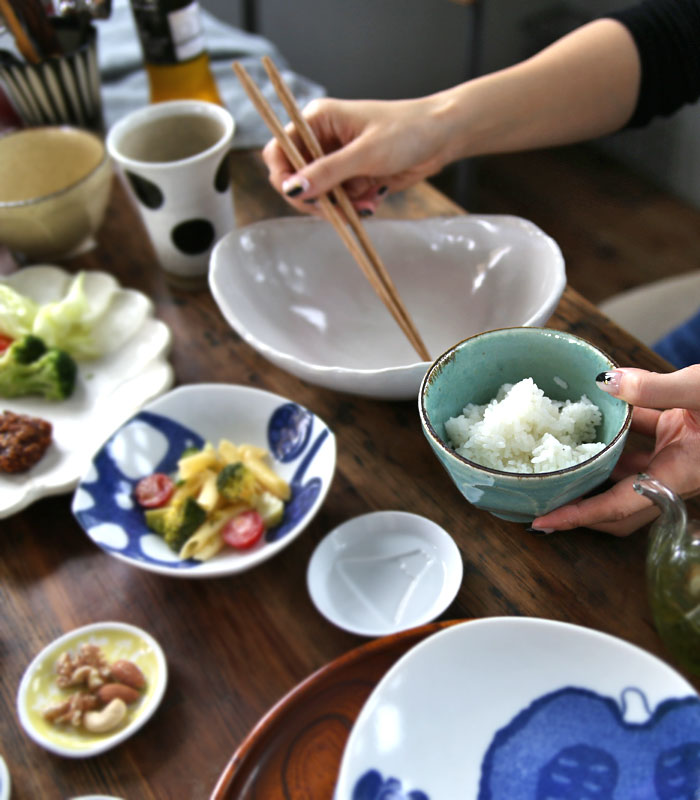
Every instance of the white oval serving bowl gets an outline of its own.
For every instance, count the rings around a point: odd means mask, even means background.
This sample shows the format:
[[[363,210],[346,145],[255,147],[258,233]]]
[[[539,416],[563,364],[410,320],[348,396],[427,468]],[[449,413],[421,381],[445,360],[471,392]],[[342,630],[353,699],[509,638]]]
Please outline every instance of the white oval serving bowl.
[[[209,281],[212,293],[225,319],[247,343],[276,365],[305,380],[333,390],[387,400],[414,399],[429,362],[422,363],[330,225],[315,218],[285,218],[262,221],[223,236],[211,255]],[[470,335],[498,327],[543,325],[555,310],[566,283],[564,259],[556,242],[529,221],[514,216],[464,215],[420,220],[370,220],[364,223],[430,353],[436,355]]]
[[[80,482],[73,499],[73,513],[90,538],[108,554],[139,568],[165,575],[188,578],[209,578],[238,573],[251,568],[275,555],[299,536],[316,514],[324,500],[334,476],[336,459],[335,437],[326,424],[309,410],[276,394],[247,386],[223,384],[192,384],[179,387],[156,399],[115,432],[95,456],[91,466]],[[202,447],[207,441],[216,447],[223,438],[238,444],[251,444],[269,450],[272,468],[291,485],[292,496],[286,505],[282,524],[266,532],[262,540],[249,550],[226,548],[207,561],[181,560],[160,537],[146,527],[143,510],[133,499],[134,486],[141,478],[155,472],[174,473],[181,453],[189,446]]]
[[[83,758],[98,755],[116,746],[135,733],[149,720],[162,700],[167,684],[168,673],[166,659],[158,642],[144,630],[129,624],[109,621],[90,624],[64,634],[45,647],[30,663],[21,680],[17,696],[17,709],[20,722],[26,733],[38,744],[50,752],[69,758]],[[143,696],[135,707],[130,706],[126,722],[113,731],[93,735],[81,728],[55,725],[43,719],[42,710],[66,698],[66,692],[56,688],[54,666],[57,658],[65,651],[75,652],[83,642],[100,646],[109,662],[124,658],[135,662],[147,679]]]

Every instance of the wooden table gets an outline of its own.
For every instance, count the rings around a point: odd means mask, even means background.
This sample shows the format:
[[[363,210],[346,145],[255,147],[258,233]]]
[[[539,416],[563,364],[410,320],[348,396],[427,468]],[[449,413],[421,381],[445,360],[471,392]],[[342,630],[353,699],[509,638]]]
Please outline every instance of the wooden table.
[[[70,495],[47,498],[0,524],[0,748],[12,775],[14,800],[64,798],[91,793],[165,800],[207,798],[230,757],[262,715],[303,678],[366,641],[335,628],[316,611],[307,594],[304,574],[313,549],[325,534],[348,518],[374,510],[401,509],[427,516],[450,531],[461,549],[465,576],[459,594],[442,619],[519,614],[568,621],[614,634],[665,658],[646,605],[643,569],[646,543],[644,532],[622,540],[585,529],[541,538],[469,506],[439,466],[421,432],[415,402],[389,403],[342,395],[304,383],[268,363],[239,338],[224,321],[208,291],[189,292],[171,288],[163,279],[136,215],[117,181],[97,248],[65,265],[72,269],[100,269],[113,273],[123,285],[141,290],[154,299],[157,315],[170,326],[174,339],[171,359],[178,383],[222,381],[263,387],[304,404],[327,421],[338,437],[337,473],[325,504],[305,533],[275,558],[250,571],[230,578],[196,581],[172,579],[139,570],[106,555],[88,539],[70,513]],[[171,679],[163,702],[153,719],[135,736],[105,755],[86,760],[61,759],[40,749],[20,729],[15,710],[16,690],[25,667],[41,648],[63,632],[94,621],[117,619],[145,628],[164,646]],[[549,326],[577,333],[608,350],[621,364],[664,370],[665,363],[605,318],[573,290],[567,289]],[[234,152],[231,161],[239,225],[288,213],[287,206],[270,188],[257,153]],[[408,218],[461,213],[460,209],[426,183],[386,203],[381,215]],[[385,437],[392,428],[403,431],[402,437]]]

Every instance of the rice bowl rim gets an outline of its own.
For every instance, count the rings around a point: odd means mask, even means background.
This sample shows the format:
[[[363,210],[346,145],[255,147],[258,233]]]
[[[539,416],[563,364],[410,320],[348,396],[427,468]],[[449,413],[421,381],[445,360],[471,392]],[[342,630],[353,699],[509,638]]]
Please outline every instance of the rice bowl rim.
[[[526,473],[494,469],[466,458],[447,445],[437,433],[429,419],[424,404],[425,393],[431,374],[466,342],[495,333],[510,331],[541,331],[563,335],[568,339],[575,340],[596,351],[607,359],[614,369],[620,365],[607,353],[596,345],[574,334],[545,327],[521,326],[512,326],[484,331],[466,338],[453,345],[436,358],[426,372],[420,386],[418,400],[421,422],[430,437],[430,441],[451,457],[474,469],[503,478],[524,479],[542,479],[549,476],[567,475],[602,457],[626,434],[631,424],[633,406],[623,400],[627,408],[625,418],[618,431],[611,441],[600,451],[587,459],[571,466],[546,472]]]

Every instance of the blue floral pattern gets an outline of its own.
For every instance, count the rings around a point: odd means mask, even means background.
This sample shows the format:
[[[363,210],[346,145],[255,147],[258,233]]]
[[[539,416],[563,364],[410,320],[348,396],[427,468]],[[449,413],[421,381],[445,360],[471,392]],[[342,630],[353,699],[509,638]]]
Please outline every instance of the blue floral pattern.
[[[581,800],[585,797],[607,800],[647,799],[652,800],[696,800],[700,795],[700,697],[669,699],[661,703],[645,722],[627,722],[622,715],[624,708],[613,699],[582,688],[567,687],[539,698],[495,735],[483,761],[478,800],[499,800],[504,797],[514,800]],[[628,689],[624,694],[635,691],[649,707],[640,689]]]
[[[478,800],[652,800],[698,800],[700,796],[700,697],[690,697],[666,700],[643,722],[628,722],[623,718],[625,694],[636,693],[649,711],[644,693],[633,687],[624,691],[622,704],[587,689],[568,687],[542,696],[514,717],[510,723],[496,733],[482,761]],[[429,800],[423,791],[404,791],[400,778],[383,778],[378,769],[370,769],[356,780],[351,800]]]
[[[404,791],[400,781],[392,777],[384,779],[377,770],[369,770],[360,778],[353,789],[352,800],[430,800],[427,794],[419,790]]]

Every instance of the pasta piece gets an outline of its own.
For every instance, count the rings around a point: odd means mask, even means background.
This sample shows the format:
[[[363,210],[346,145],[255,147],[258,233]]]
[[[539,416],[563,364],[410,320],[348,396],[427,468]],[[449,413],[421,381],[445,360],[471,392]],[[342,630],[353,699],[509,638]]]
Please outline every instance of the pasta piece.
[[[188,456],[181,458],[178,463],[178,473],[180,478],[186,480],[196,474],[206,469],[218,470],[220,466],[218,455],[215,449],[208,443],[203,450]]]
[[[224,545],[224,541],[221,536],[215,536],[208,541],[197,553],[192,556],[195,560],[201,561],[205,561],[210,559],[223,549]]]
[[[241,460],[241,457],[239,453],[239,448],[232,442],[223,438],[219,444],[218,453],[221,460],[224,464],[233,463]]]
[[[238,447],[242,459],[252,458],[264,461],[269,457],[269,452],[264,448],[249,444],[243,444]]]
[[[177,484],[174,492],[168,504],[170,506],[176,506],[180,505],[186,501],[188,497],[191,497],[199,491],[202,481],[202,475],[198,474],[184,482]]]
[[[217,487],[217,477],[218,473],[212,470],[208,469],[200,473],[203,477],[202,484],[196,499],[199,505],[209,512],[214,510],[220,502],[220,496]]]
[[[221,538],[219,535],[221,528],[234,516],[250,508],[247,504],[233,504],[218,512],[210,519],[206,521],[189,537],[180,550],[179,555],[180,559],[198,558],[198,554],[211,544],[212,540]]]
[[[288,500],[292,494],[288,483],[271,468],[266,464],[258,454],[260,448],[254,448],[248,445],[241,445],[239,449],[243,458],[243,462],[251,471],[262,486],[273,494],[283,500]]]

